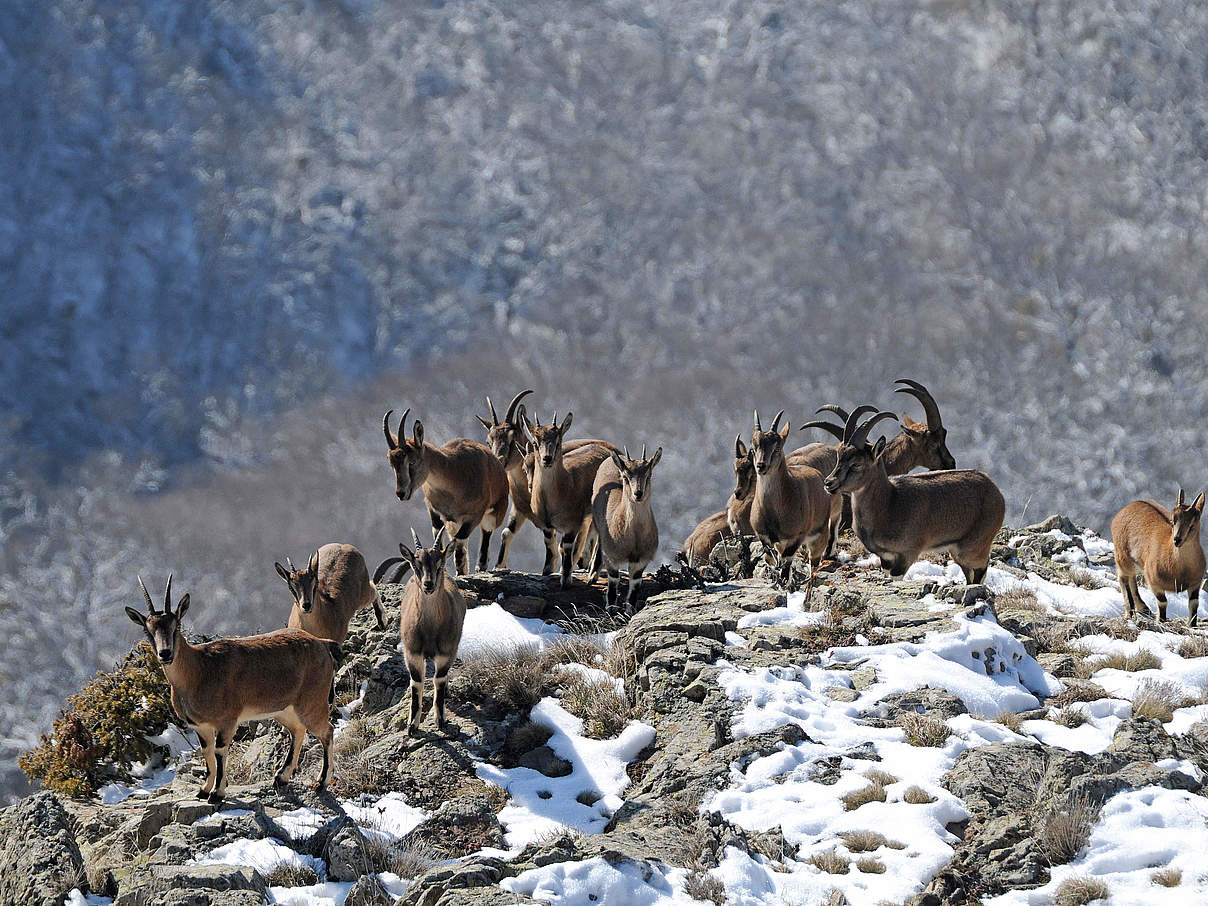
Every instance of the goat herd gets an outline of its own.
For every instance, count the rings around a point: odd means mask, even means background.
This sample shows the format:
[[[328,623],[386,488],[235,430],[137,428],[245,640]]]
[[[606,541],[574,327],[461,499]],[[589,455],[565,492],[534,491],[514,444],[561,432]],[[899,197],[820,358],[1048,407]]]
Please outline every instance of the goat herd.
[[[307,730],[324,746],[320,791],[331,776],[333,677],[353,614],[373,605],[379,629],[387,629],[376,584],[394,566],[393,582],[411,570],[401,604],[400,640],[411,682],[407,733],[418,729],[427,660],[434,661],[434,722],[444,728],[447,677],[460,641],[467,605],[444,566],[451,550],[458,574],[468,573],[468,539],[476,527],[482,532],[477,567],[487,569],[491,534],[504,523],[496,568],[505,568],[516,531],[531,520],[546,541],[542,575],[551,574],[558,559],[560,586],[569,585],[575,564],[588,569],[588,583],[607,571],[607,608],[632,612],[643,573],[658,549],[658,531],[651,505],[651,478],[663,448],[636,458],[605,440],[566,438],[573,414],[544,425],[522,405],[528,389],[513,398],[501,420],[488,397],[487,445],[459,437],[439,446],[426,442],[419,418],[406,436],[407,409],[393,434],[388,411],[382,425],[400,501],[421,490],[433,527],[434,543],[425,549],[412,528],[413,545],[381,563],[371,579],[363,555],[349,544],[324,544],[301,569],[274,564],[294,599],[287,630],[192,645],[180,630],[190,596],[172,605],[170,576],[160,611],[139,578],[148,613],[127,606],[127,615],[143,629],[166,675],[175,711],[199,736],[208,770],[201,793],[218,802],[226,792],[225,755],[239,723],[272,717],[286,727],[293,741],[274,783],[292,780]],[[893,576],[900,576],[925,552],[950,552],[970,583],[982,581],[1005,511],[1004,497],[985,471],[956,469],[937,404],[925,386],[903,379],[895,390],[916,397],[927,415],[925,424],[903,416],[900,434],[868,443],[875,425],[896,415],[872,407],[821,406],[842,422],[812,421],[802,427],[832,433],[837,444],[810,443],[785,454],[791,427],[779,412],[765,431],[756,411],[749,445],[735,438],[735,489],[723,510],[705,519],[683,544],[687,563],[703,564],[718,541],[737,535],[754,535],[783,574],[803,547],[810,562],[809,597],[820,561],[834,555],[837,534],[848,525]],[[1195,624],[1205,561],[1198,535],[1205,494],[1187,506],[1181,489],[1173,513],[1151,501],[1130,502],[1111,522],[1117,569],[1128,615],[1145,610],[1136,581],[1140,573],[1158,600],[1159,620],[1165,620],[1167,592],[1189,593],[1189,622]],[[621,604],[620,574],[624,566],[628,584]]]

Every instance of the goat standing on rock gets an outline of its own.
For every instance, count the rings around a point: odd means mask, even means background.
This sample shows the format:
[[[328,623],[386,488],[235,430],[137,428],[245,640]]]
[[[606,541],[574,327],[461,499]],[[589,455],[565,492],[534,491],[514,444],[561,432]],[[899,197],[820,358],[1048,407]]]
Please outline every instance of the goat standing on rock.
[[[1191,506],[1185,504],[1184,491],[1180,488],[1173,513],[1153,501],[1135,501],[1122,508],[1112,520],[1111,531],[1119,582],[1126,606],[1126,615],[1132,617],[1136,610],[1148,611],[1138,592],[1137,573],[1143,574],[1147,585],[1157,598],[1159,623],[1166,620],[1167,592],[1188,592],[1188,624],[1195,625],[1197,621],[1198,597],[1205,570],[1205,556],[1199,541],[1200,521],[1206,497],[1202,491]]]
[[[273,563],[276,571],[286,583],[294,600],[288,623],[289,628],[303,630],[319,638],[330,639],[341,644],[347,639],[349,622],[358,610],[371,604],[374,608],[378,630],[386,629],[381,602],[376,586],[371,580],[362,554],[353,545],[328,543],[316,550],[305,569],[297,570],[287,556],[288,569],[279,563]]]
[[[332,768],[333,727],[329,718],[334,700],[333,672],[342,655],[339,644],[291,628],[251,637],[222,639],[195,646],[185,639],[180,626],[189,605],[189,594],[183,595],[173,613],[169,575],[162,611],[157,611],[140,577],[138,581],[148,609],[147,616],[131,607],[124,608],[131,620],[141,627],[158,658],[171,689],[171,704],[178,715],[199,734],[208,775],[200,792],[212,802],[221,802],[226,792],[226,752],[239,723],[274,718],[288,730],[292,740],[289,752],[273,781],[277,785],[288,783],[294,775],[307,730],[323,744],[323,766],[316,789],[325,790]]]
[[[1005,515],[1005,500],[988,474],[978,470],[945,470],[889,477],[884,460],[886,443],[883,437],[872,447],[866,441],[871,428],[882,419],[897,419],[891,412],[879,412],[857,425],[863,411],[857,409],[848,417],[835,467],[825,481],[828,492],[851,494],[854,531],[867,549],[879,557],[892,576],[902,576],[922,553],[950,551],[970,584],[981,582],[987,571],[991,547]]]
[[[444,544],[443,532],[439,532],[432,548],[424,549],[412,528],[414,551],[399,543],[401,558],[391,558],[380,564],[375,573],[379,577],[394,563],[402,562],[410,566],[413,574],[405,587],[401,604],[400,635],[405,662],[410,676],[410,706],[406,732],[409,736],[418,728],[422,711],[423,687],[427,660],[432,660],[434,669],[434,711],[437,729],[444,729],[447,676],[460,644],[466,612],[466,603],[461,592],[445,570],[448,549]]]
[[[643,571],[658,550],[658,530],[651,507],[651,479],[653,470],[662,457],[661,447],[647,460],[644,444],[641,459],[631,459],[626,448],[623,457],[614,451],[598,468],[592,491],[592,517],[598,536],[599,545],[597,557],[602,559],[607,569],[606,606],[610,611],[618,606],[621,566],[628,565],[628,587],[626,597],[626,609],[632,612],[636,607],[638,590]]]

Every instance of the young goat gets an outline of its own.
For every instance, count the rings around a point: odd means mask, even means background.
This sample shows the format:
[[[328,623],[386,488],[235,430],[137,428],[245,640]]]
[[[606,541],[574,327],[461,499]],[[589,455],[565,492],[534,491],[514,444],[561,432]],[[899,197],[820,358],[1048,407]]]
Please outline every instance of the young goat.
[[[740,438],[736,436],[734,467],[736,486],[729,499],[725,510],[711,515],[701,522],[684,542],[682,549],[689,566],[698,566],[707,563],[711,552],[719,541],[738,535],[751,535],[750,511],[755,482],[755,472],[750,452]]]
[[[769,432],[762,429],[757,410],[755,414],[751,445],[756,475],[756,483],[751,512],[751,526],[770,554],[774,550],[779,556],[786,579],[793,557],[804,544],[809,556],[811,571],[807,600],[811,597],[818,566],[827,547],[833,502],[824,488],[821,474],[814,468],[804,465],[789,465],[784,454],[784,444],[791,430],[788,422],[778,431],[783,409],[776,416]]]
[[[592,528],[591,515],[593,481],[601,464],[617,448],[604,441],[595,440],[568,452],[564,445],[565,434],[572,421],[573,413],[568,413],[560,425],[555,418],[546,426],[530,421],[523,415],[522,420],[532,440],[531,451],[534,458],[530,497],[530,506],[534,523],[541,529],[559,533],[561,538],[560,586],[567,587],[578,549],[585,542]]]
[[[341,644],[347,639],[349,622],[358,610],[371,604],[374,608],[378,629],[386,629],[381,602],[376,586],[371,580],[362,554],[353,545],[329,543],[317,549],[304,569],[296,569],[287,556],[288,569],[278,562],[274,563],[275,569],[288,586],[294,601],[287,626],[303,630],[319,638],[330,639]]]
[[[289,753],[274,779],[274,784],[286,784],[293,778],[307,730],[323,744],[323,765],[316,789],[325,790],[332,768],[332,726],[329,713],[334,700],[333,675],[342,654],[339,645],[298,630],[286,629],[252,637],[223,639],[195,646],[184,638],[180,625],[189,606],[189,594],[182,597],[173,613],[169,575],[162,611],[157,611],[140,576],[139,582],[148,610],[147,616],[131,607],[124,608],[130,619],[142,628],[158,658],[170,687],[172,705],[178,715],[199,734],[208,773],[200,792],[212,802],[221,802],[226,790],[225,754],[239,724],[253,720],[274,718],[290,732],[292,741]]]
[[[1141,573],[1158,602],[1158,621],[1166,621],[1167,593],[1185,591],[1188,595],[1188,623],[1193,626],[1197,623],[1198,598],[1205,571],[1205,556],[1199,540],[1200,521],[1205,501],[1202,491],[1190,507],[1185,504],[1184,491],[1180,488],[1173,513],[1153,501],[1135,501],[1122,508],[1111,521],[1111,532],[1120,587],[1125,601],[1127,616],[1131,617],[1137,609],[1144,613],[1147,609],[1139,594],[1137,574]]]
[[[879,412],[857,426],[861,413],[858,409],[847,420],[835,467],[824,483],[829,492],[851,494],[854,531],[868,550],[879,557],[892,576],[902,576],[923,552],[950,551],[970,584],[982,581],[987,569],[991,547],[1006,512],[1001,492],[986,473],[976,470],[944,470],[889,478],[884,460],[886,445],[883,437],[872,447],[866,442],[870,430],[880,419],[897,419],[892,413]]]
[[[518,530],[525,522],[533,520],[529,474],[532,470],[532,454],[524,453],[527,446],[523,423],[525,408],[519,402],[533,390],[524,390],[513,398],[507,409],[503,421],[499,419],[489,396],[487,402],[491,417],[490,422],[480,416],[476,416],[487,430],[487,444],[506,470],[513,508],[502,533],[496,569],[507,568],[511,545]],[[553,529],[542,529],[534,523],[543,533],[546,553],[541,575],[552,574],[557,554],[557,540]],[[563,450],[567,452],[599,442],[587,439],[563,441]]]
[[[509,486],[504,468],[488,448],[472,440],[456,438],[439,447],[424,442],[424,429],[419,419],[414,420],[411,439],[395,437],[389,428],[390,410],[383,417],[383,430],[389,447],[388,458],[396,477],[396,494],[401,501],[409,500],[417,488],[422,488],[434,533],[444,527],[452,537],[457,573],[468,573],[467,541],[475,527],[481,525],[481,540],[478,562],[479,571],[487,569],[490,537],[494,529],[503,521],[508,508]],[[408,408],[399,421],[400,432],[405,433]]]
[[[640,459],[630,459],[626,450],[623,457],[614,451],[610,451],[606,460],[599,466],[592,488],[592,518],[599,540],[599,553],[607,569],[606,608],[617,608],[619,598],[620,568],[626,564],[628,568],[628,585],[625,607],[631,612],[635,609],[642,573],[658,549],[658,531],[651,507],[651,479],[653,470],[662,457],[661,447],[647,460],[645,444]]]
[[[405,588],[401,605],[400,634],[405,661],[410,677],[410,705],[406,731],[408,735],[418,729],[422,710],[423,687],[427,660],[432,659],[434,668],[433,707],[437,729],[443,729],[445,724],[445,703],[448,673],[460,643],[466,612],[465,598],[445,570],[448,549],[444,544],[443,532],[439,532],[432,548],[423,549],[413,528],[414,551],[399,543],[401,558],[392,558],[380,564],[375,573],[380,576],[390,564],[401,561],[410,566],[413,574]]]

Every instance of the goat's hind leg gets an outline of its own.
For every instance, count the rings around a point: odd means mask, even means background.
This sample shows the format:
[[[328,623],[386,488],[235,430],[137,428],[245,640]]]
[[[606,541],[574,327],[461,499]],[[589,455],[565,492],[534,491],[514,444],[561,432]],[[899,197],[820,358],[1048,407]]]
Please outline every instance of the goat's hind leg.
[[[296,771],[300,754],[305,737],[306,727],[292,707],[276,717],[277,721],[288,731],[290,738],[290,743],[285,759],[274,776],[274,785],[280,786],[289,783],[292,779]]]

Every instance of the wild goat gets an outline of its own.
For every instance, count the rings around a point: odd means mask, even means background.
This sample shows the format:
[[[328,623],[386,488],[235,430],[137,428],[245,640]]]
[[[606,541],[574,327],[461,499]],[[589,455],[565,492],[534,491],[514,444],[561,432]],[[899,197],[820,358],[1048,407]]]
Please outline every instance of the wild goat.
[[[448,672],[456,655],[462,634],[466,611],[465,598],[445,570],[448,549],[443,542],[443,532],[438,532],[432,548],[424,549],[413,529],[414,551],[399,543],[401,558],[391,558],[381,563],[375,573],[380,577],[390,565],[402,561],[411,568],[413,574],[405,588],[401,604],[400,635],[405,662],[410,676],[410,705],[406,731],[409,736],[418,728],[422,711],[423,686],[427,659],[432,659],[434,668],[434,711],[437,729],[444,728]]]
[[[879,557],[892,576],[902,576],[923,552],[950,551],[970,584],[982,581],[987,570],[992,543],[1003,521],[1005,505],[1001,492],[986,473],[976,470],[945,470],[889,477],[884,460],[887,443],[881,437],[873,447],[866,442],[871,428],[882,419],[897,419],[891,412],[879,412],[857,425],[862,413],[857,410],[848,417],[835,468],[825,480],[827,491],[851,494],[854,531],[868,550]]]
[[[1198,598],[1205,571],[1205,556],[1199,540],[1200,521],[1206,497],[1202,491],[1191,506],[1185,504],[1184,491],[1180,488],[1173,513],[1153,501],[1135,501],[1122,508],[1111,521],[1111,532],[1120,587],[1125,601],[1127,616],[1133,617],[1135,610],[1148,611],[1139,594],[1137,574],[1141,573],[1158,602],[1158,620],[1166,621],[1167,593],[1185,591],[1188,595],[1188,623],[1193,626],[1197,623]]]
[[[411,438],[394,437],[389,426],[391,410],[383,417],[383,430],[389,447],[388,458],[396,476],[396,494],[401,501],[409,500],[417,488],[422,488],[434,533],[444,527],[452,538],[457,572],[462,575],[468,572],[467,540],[475,527],[481,525],[481,540],[478,562],[479,571],[487,569],[490,537],[493,531],[503,520],[507,512],[509,492],[508,479],[503,467],[487,447],[469,439],[456,438],[439,447],[423,442],[424,430],[419,418],[414,421]],[[404,433],[409,407],[399,421],[400,432]]]
[[[750,512],[755,480],[754,467],[750,452],[739,437],[735,437],[734,469],[736,486],[729,499],[725,510],[712,514],[700,523],[685,541],[682,548],[689,566],[698,566],[707,563],[711,552],[720,540],[738,535],[751,535]]]
[[[783,414],[783,409],[776,416],[769,431],[762,430],[757,410],[754,417],[751,447],[756,475],[756,483],[751,512],[751,526],[767,550],[770,558],[773,551],[778,555],[786,578],[793,558],[802,544],[806,547],[812,569],[806,599],[811,597],[818,566],[827,546],[833,503],[823,485],[822,475],[814,468],[804,465],[789,465],[784,454],[784,444],[791,430],[787,421],[781,430],[779,424]]]
[[[376,586],[371,580],[362,554],[353,545],[329,543],[320,547],[312,556],[304,569],[296,569],[287,556],[288,569],[277,562],[273,563],[276,571],[287,584],[294,601],[287,626],[303,630],[319,638],[330,639],[341,644],[347,639],[349,622],[358,610],[371,604],[374,608],[378,629],[386,629],[381,602]]]
[[[512,510],[502,534],[496,569],[507,568],[511,545],[518,530],[525,522],[533,520],[529,474],[532,470],[532,453],[526,454],[527,441],[524,431],[523,420],[525,409],[520,401],[534,391],[524,390],[513,398],[507,409],[503,421],[499,419],[489,396],[487,402],[491,417],[490,422],[480,416],[476,416],[487,430],[487,444],[503,466],[507,474],[512,504]],[[554,530],[539,527],[544,537],[546,553],[541,575],[552,574],[557,553],[557,543]],[[598,442],[588,439],[563,441],[563,449],[567,452]]]
[[[208,772],[200,793],[219,803],[226,791],[225,755],[238,725],[252,720],[274,718],[288,730],[293,740],[288,755],[273,780],[276,785],[287,783],[293,778],[307,730],[323,744],[323,765],[316,789],[325,790],[332,768],[333,729],[329,713],[334,700],[333,675],[342,653],[335,641],[319,639],[304,631],[287,629],[250,637],[222,639],[195,646],[185,639],[180,626],[189,606],[189,594],[183,595],[173,613],[169,575],[162,611],[157,611],[140,576],[139,583],[149,612],[146,616],[132,607],[124,608],[130,619],[141,627],[158,658],[168,682],[173,709],[199,735]]]
[[[619,572],[622,565],[628,566],[628,586],[625,605],[630,612],[636,607],[638,590],[643,572],[658,549],[658,531],[651,507],[651,479],[653,470],[662,457],[661,446],[648,460],[644,444],[642,458],[630,459],[626,448],[623,457],[613,450],[599,467],[592,488],[592,519],[599,539],[599,553],[607,569],[606,608],[616,608],[619,597]]]
[[[557,532],[561,537],[560,586],[568,586],[578,549],[592,529],[591,514],[593,481],[601,463],[617,449],[607,442],[595,440],[572,451],[565,450],[564,438],[573,418],[573,413],[567,413],[561,424],[557,423],[556,414],[549,425],[541,425],[539,419],[531,423],[524,414],[522,420],[531,438],[531,451],[534,456],[530,495],[530,506],[534,523],[541,529]]]

